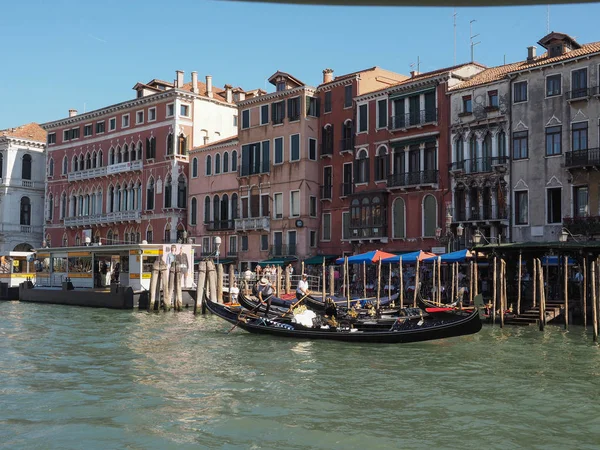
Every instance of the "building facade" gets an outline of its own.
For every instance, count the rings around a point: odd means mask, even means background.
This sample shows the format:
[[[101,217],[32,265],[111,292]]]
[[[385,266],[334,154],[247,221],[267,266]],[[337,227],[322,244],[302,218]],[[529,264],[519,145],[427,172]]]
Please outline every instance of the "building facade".
[[[0,131],[0,253],[4,254],[11,251],[27,251],[41,246],[43,239],[44,205],[46,145],[46,132],[37,124],[32,123],[22,126]]]
[[[211,76],[206,76],[206,83],[199,82],[194,71],[190,83],[184,83],[184,73],[178,70],[173,83],[157,80],[135,84],[136,99],[81,114],[71,109],[69,117],[42,125],[48,131],[46,239],[54,246],[82,245],[88,241],[101,243],[172,242],[185,239],[187,232],[187,214],[189,174],[189,149],[198,141],[203,143],[235,134],[237,117],[233,88],[227,85],[225,89],[213,88]]]

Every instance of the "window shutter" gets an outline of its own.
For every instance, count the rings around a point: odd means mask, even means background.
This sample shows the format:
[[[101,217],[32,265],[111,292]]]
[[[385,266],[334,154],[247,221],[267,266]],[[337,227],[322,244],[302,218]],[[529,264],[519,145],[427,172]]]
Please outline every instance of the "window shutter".
[[[327,129],[323,128],[321,130],[321,155],[326,154],[327,146],[327,138],[328,132],[327,134]]]
[[[354,159],[353,163],[354,179],[354,183],[356,183],[361,181],[363,181],[359,179],[359,167],[360,165],[357,159]]]
[[[330,144],[329,142],[330,147],[329,147],[332,154],[334,150],[334,126],[332,123],[329,132],[329,136]]]
[[[241,176],[245,176],[249,175],[250,163],[250,158],[249,145],[245,145],[243,146],[242,147],[242,159]]]
[[[316,116],[319,117],[320,117],[321,104],[321,100],[318,96],[316,99]]]
[[[285,109],[286,111],[285,105],[286,105],[285,101],[283,101],[279,104],[281,105],[281,109],[280,118],[282,122],[285,117]]]
[[[366,177],[363,181],[368,183],[370,180],[370,158],[368,158],[364,160],[365,162],[365,171]]]
[[[293,100],[291,99],[289,99],[287,100],[288,104],[288,118],[292,118],[293,113],[292,112]]]
[[[264,174],[269,172],[270,162],[270,141],[263,141],[262,144],[262,166],[261,170]]]

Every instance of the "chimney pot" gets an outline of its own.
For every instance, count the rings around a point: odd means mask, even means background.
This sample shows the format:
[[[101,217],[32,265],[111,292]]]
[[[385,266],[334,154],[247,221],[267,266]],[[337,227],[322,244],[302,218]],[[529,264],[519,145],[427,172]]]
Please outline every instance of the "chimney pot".
[[[421,73],[417,71],[410,71],[411,78],[413,78]]]
[[[184,72],[180,70],[177,70],[176,73],[176,88],[181,88],[183,85],[184,76]]]
[[[327,68],[323,70],[323,83],[328,83],[332,81],[333,81],[333,69]]]
[[[75,109],[69,109],[69,117],[73,117],[77,115],[78,111]]]
[[[535,59],[536,57],[536,47],[534,46],[530,46],[526,48],[528,49],[528,54],[527,61],[529,62]]]
[[[232,103],[233,101],[232,85],[227,84],[224,86],[226,93],[226,99],[227,103]]]
[[[210,75],[206,75],[206,95],[210,98],[214,97],[213,96],[212,85],[212,76]]]
[[[192,79],[192,92],[197,94],[198,92],[199,94],[198,82],[197,73],[198,72],[194,71],[191,73]]]

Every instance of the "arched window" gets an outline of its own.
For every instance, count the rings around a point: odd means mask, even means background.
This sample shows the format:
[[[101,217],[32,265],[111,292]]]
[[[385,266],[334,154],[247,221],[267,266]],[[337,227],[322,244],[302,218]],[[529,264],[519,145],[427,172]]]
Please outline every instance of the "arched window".
[[[26,153],[23,157],[22,164],[22,179],[25,180],[31,180],[32,172],[32,159],[31,155],[27,154]]]
[[[149,210],[153,210],[154,208],[154,195],[155,197],[154,181],[152,177],[151,177],[148,182],[147,188],[146,209]]]
[[[221,172],[221,157],[219,153],[218,152],[215,156],[215,169],[214,171],[215,175],[220,174]]]
[[[504,131],[500,131],[497,136],[497,142],[498,156],[501,158],[505,158],[507,154],[506,149],[506,138],[505,133]],[[504,160],[503,160],[499,162],[504,162]]]
[[[51,221],[53,218],[53,211],[54,207],[53,200],[53,195],[51,192],[48,196],[48,200],[47,209],[48,207],[46,219]]]
[[[53,177],[54,173],[54,162],[53,158],[50,158],[49,163],[48,172],[48,176]]]
[[[171,242],[171,224],[172,223],[168,222],[165,227],[164,230],[164,234],[163,238],[164,242]]]
[[[0,153],[0,178],[3,178],[3,166],[4,160],[3,153]]]
[[[79,233],[77,233],[75,237],[75,244],[76,246],[80,246],[81,244],[81,239]]]
[[[455,162],[459,164],[457,164],[457,168],[462,167],[461,164],[464,164],[464,143],[462,137],[459,136],[455,144]]]
[[[205,161],[205,175],[208,176],[212,175],[212,160],[211,155],[207,155]]]
[[[153,229],[151,225],[150,224],[147,228],[146,233],[146,240],[148,243],[152,243],[153,241]]]
[[[228,152],[224,152],[223,157],[223,163],[222,172],[225,173],[229,172],[229,154]]]
[[[213,216],[214,226],[217,230],[220,222],[220,197],[216,194],[213,198]]]
[[[210,222],[210,209],[211,201],[209,196],[206,196],[204,202],[204,212],[203,216],[204,218],[203,220],[206,225]]]
[[[146,139],[146,159],[154,159],[156,156],[156,138],[154,137],[150,137]]]
[[[107,233],[107,239],[106,237],[107,243],[108,244],[112,244],[113,242],[113,231],[109,229]]]
[[[72,172],[78,171],[78,161],[77,156],[74,155],[72,159],[71,168]]]
[[[361,224],[360,203],[358,199],[354,199],[351,204],[351,228],[359,228]]]
[[[98,167],[103,167],[103,154],[102,150],[99,150],[98,155],[98,164],[97,162]]]
[[[67,197],[65,192],[63,192],[61,196],[60,213],[60,219],[64,219],[65,215],[66,215],[67,203]]]
[[[116,161],[114,162],[118,163],[121,163],[122,161],[122,151],[120,147],[121,146],[118,146],[115,151],[115,155]]]
[[[232,151],[231,160],[231,170],[232,172],[236,172],[237,170],[237,151],[235,150]]]
[[[66,155],[63,157],[62,168],[62,174],[65,175],[68,173],[68,159]]]
[[[492,151],[491,149],[492,145],[491,136],[488,132],[485,137],[482,144],[482,164],[481,171],[491,171],[491,161]]]
[[[75,217],[76,215],[76,208],[77,200],[75,194],[72,194],[70,198],[70,217]]]
[[[467,169],[469,173],[470,172],[476,172],[478,171],[477,162],[478,155],[477,150],[477,141],[475,135],[472,135],[469,142],[469,158],[471,162],[471,167]]]
[[[182,209],[186,207],[187,197],[187,189],[185,176],[181,173],[178,178],[177,197],[177,207]]]
[[[220,217],[226,227],[229,227],[229,198],[227,194],[224,194],[222,197],[220,206],[221,210]]]
[[[128,162],[129,160],[129,149],[127,144],[124,144],[122,152],[123,156],[123,162]]]
[[[237,219],[238,217],[238,197],[237,193],[233,193],[231,197],[231,219]]]
[[[115,163],[115,152],[114,148],[110,148],[109,151],[109,165],[111,165]]]
[[[23,197],[20,202],[20,224],[28,226],[31,225],[31,203],[29,197]]]
[[[184,134],[180,134],[178,138],[178,154],[181,155],[186,155],[188,150],[187,145],[187,138]]]
[[[97,155],[96,151],[93,151],[92,153],[91,160],[91,164],[92,168],[96,168],[97,166]]]
[[[437,203],[436,198],[432,195],[426,195],[423,200],[423,237],[435,237],[435,232],[437,225]]]
[[[137,153],[135,145],[132,143],[130,147],[130,161],[134,161],[138,159],[137,157]]]
[[[170,133],[167,138],[167,155],[173,155],[174,151],[173,133]]]
[[[361,149],[358,153],[355,163],[355,183],[369,183],[369,165],[368,154],[365,149]]]
[[[79,159],[79,164],[78,162],[79,168],[80,172],[81,171],[85,169],[85,163],[83,154],[80,154]]]
[[[323,127],[322,132],[321,155],[332,155],[334,146],[333,141],[333,127],[331,124],[327,124],[327,125]],[[342,141],[342,147],[345,145]],[[343,147],[342,150],[346,150]]]
[[[141,160],[142,158],[142,141],[138,142],[136,150],[136,158],[137,160]],[[139,231],[136,235],[140,235]],[[139,238],[138,241],[139,243]]]
[[[396,198],[393,203],[393,238],[406,238],[405,229],[405,201],[401,198]]]
[[[192,161],[192,177],[195,178],[198,176],[198,160],[195,156]]]
[[[171,208],[172,206],[172,180],[171,175],[168,175],[168,176],[165,182],[164,189],[164,207],[167,208]]]
[[[123,194],[121,186],[118,183],[115,188],[116,199],[115,200],[115,205],[114,210],[118,212],[122,210],[122,194]]]
[[[197,199],[193,196],[190,202],[190,216],[189,221],[190,219],[190,224],[195,226],[197,223]]]
[[[107,212],[110,213],[114,212],[114,188],[113,186],[109,186],[108,190],[107,203]]]
[[[62,246],[65,247],[68,245],[68,238],[66,233],[64,233],[62,239]]]
[[[380,146],[377,150],[375,166],[375,181],[387,180],[388,172],[388,163],[387,148],[384,146]]]
[[[115,244],[119,244],[119,232],[117,228],[113,233],[113,241]]]

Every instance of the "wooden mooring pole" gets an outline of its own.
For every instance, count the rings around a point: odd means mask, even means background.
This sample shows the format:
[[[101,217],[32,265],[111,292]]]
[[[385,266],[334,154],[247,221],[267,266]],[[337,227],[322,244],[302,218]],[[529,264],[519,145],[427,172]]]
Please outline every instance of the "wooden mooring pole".
[[[285,273],[285,278],[284,282],[285,286],[285,292],[286,294],[290,294],[291,290],[291,282],[290,273],[286,268]]]
[[[402,256],[400,256],[399,261],[399,274],[400,302],[400,308],[404,308],[404,296],[403,277],[403,273]]]
[[[441,306],[442,301],[441,288],[441,257],[438,257],[437,261],[438,265],[438,273],[437,288],[438,302]]]
[[[223,282],[224,274],[223,265],[219,263],[218,265],[217,263],[217,294],[218,302],[220,303],[224,303],[223,298]]]
[[[196,293],[196,297],[194,309],[194,314],[198,314],[198,312],[205,313],[204,302],[205,289],[206,277],[206,262],[202,260],[199,264],[198,278],[197,283]]]
[[[419,275],[420,262],[418,258],[417,259],[416,264],[415,283],[413,297],[413,307],[416,307],[417,301],[416,303],[417,294],[419,290],[419,286],[420,274]]]
[[[493,282],[492,286],[493,292],[492,290],[493,298],[493,305],[492,320],[492,324],[495,325],[496,319],[497,297],[497,258],[498,257],[494,256],[493,261]]]
[[[537,259],[534,258],[533,263],[533,285],[532,285],[533,307],[534,308],[536,307],[537,287],[537,281],[538,283],[537,276]]]
[[[517,308],[517,315],[520,315],[521,308],[522,288],[522,253],[520,250],[519,254],[518,265],[518,287]]]
[[[158,290],[159,276],[159,261],[158,259],[153,263],[152,268],[150,286],[148,307],[148,311],[154,311],[157,295],[158,291],[158,298],[160,298],[160,291]]]
[[[366,263],[367,262],[363,261],[363,298],[367,298],[366,289],[367,280],[366,279]]]
[[[545,325],[545,319],[544,298],[544,293],[545,289],[544,284],[544,278],[543,267],[540,259],[536,259],[538,268],[538,275],[539,297],[539,327],[540,331],[544,331]]]
[[[329,268],[329,294],[330,296],[334,296],[335,292],[335,268],[331,265]]]
[[[323,304],[325,304],[326,296],[326,275],[325,258],[323,258],[322,267],[321,285],[322,299]]]
[[[506,262],[501,258],[501,263],[500,294],[500,316],[501,328],[505,327],[504,326],[504,313],[506,310]]]
[[[583,262],[583,279],[580,285],[583,289],[583,316],[584,328],[587,328],[587,278],[588,280],[587,273],[587,259],[588,258],[584,257]]]
[[[568,256],[564,256],[564,293],[565,299],[564,308],[565,330],[568,329],[569,321],[569,311],[568,288]]]
[[[593,325],[593,338],[594,342],[598,342],[598,322],[597,309],[596,286],[595,263],[593,260],[591,263],[591,277],[592,281],[591,285],[592,301]]]
[[[437,281],[436,274],[437,260],[436,260],[433,265],[432,284],[432,301],[437,304],[437,287],[436,289]]]
[[[473,261],[470,261],[469,268],[470,266],[469,277],[469,303],[473,305],[473,295],[474,269],[474,265]]]

